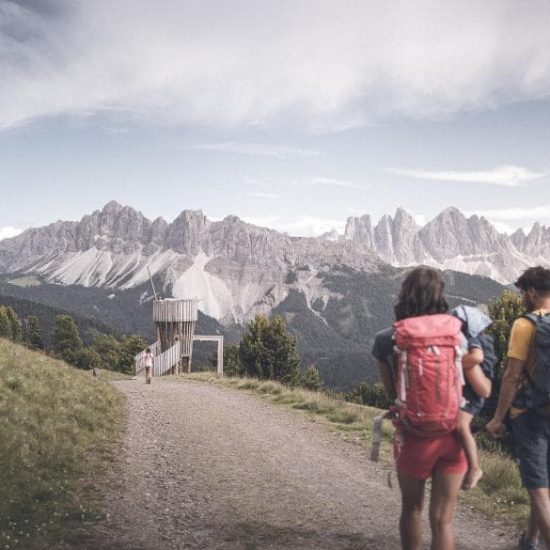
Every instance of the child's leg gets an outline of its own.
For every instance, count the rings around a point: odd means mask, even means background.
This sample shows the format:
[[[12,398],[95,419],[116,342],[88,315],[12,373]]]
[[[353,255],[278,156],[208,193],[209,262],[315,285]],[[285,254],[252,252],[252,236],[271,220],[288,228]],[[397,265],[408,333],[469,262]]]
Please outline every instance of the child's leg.
[[[458,417],[457,434],[466,454],[469,468],[463,483],[463,489],[468,490],[474,488],[482,477],[483,473],[479,466],[478,459],[477,446],[470,427],[473,416],[466,412],[461,410]]]

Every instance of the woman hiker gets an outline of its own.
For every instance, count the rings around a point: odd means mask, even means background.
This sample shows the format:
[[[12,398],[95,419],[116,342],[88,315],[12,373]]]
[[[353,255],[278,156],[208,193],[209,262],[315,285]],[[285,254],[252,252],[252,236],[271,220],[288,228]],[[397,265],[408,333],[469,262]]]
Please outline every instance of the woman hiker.
[[[429,512],[432,550],[454,550],[453,525],[456,502],[468,465],[462,445],[456,435],[456,423],[462,400],[462,356],[467,353],[466,340],[460,331],[461,323],[457,318],[447,314],[448,306],[444,294],[444,283],[438,271],[426,268],[417,268],[408,274],[402,285],[395,309],[395,325],[377,334],[372,352],[378,361],[382,380],[388,398],[398,406],[392,409],[395,414],[394,456],[402,499],[401,515],[399,525],[403,550],[421,550],[421,520],[427,478],[432,478]],[[444,404],[441,395],[449,396]]]

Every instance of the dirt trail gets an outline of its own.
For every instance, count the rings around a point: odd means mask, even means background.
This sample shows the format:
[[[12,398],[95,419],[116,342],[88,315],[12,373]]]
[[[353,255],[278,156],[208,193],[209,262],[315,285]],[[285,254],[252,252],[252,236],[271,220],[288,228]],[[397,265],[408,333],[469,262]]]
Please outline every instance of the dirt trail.
[[[154,380],[148,387],[140,379],[114,383],[128,398],[128,432],[121,456],[117,458],[108,488],[105,505],[108,518],[95,529],[92,541],[78,547],[133,550],[182,549],[332,549],[398,549],[397,516],[399,508],[398,489],[388,489],[384,472],[369,461],[364,447],[347,441],[304,414],[276,406],[253,395],[209,384],[187,381]],[[462,510],[457,521],[459,549],[481,550],[514,548],[514,538],[506,528],[481,519],[468,511]]]

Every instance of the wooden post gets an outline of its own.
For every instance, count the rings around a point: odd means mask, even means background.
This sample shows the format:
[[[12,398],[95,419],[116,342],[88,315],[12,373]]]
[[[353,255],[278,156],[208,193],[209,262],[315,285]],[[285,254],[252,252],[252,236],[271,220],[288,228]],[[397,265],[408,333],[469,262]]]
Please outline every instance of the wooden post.
[[[224,361],[223,353],[224,349],[223,344],[223,336],[221,336],[218,341],[218,349],[217,374],[221,376],[223,376]]]

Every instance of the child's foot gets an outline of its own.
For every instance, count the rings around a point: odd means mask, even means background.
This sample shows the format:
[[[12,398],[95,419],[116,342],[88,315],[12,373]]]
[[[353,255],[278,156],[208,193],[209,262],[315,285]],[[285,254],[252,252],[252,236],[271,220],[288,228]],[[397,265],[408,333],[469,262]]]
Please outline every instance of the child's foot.
[[[462,490],[470,490],[476,487],[483,475],[483,471],[479,468],[472,468],[468,470],[468,471],[464,479],[462,486]]]

